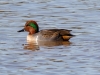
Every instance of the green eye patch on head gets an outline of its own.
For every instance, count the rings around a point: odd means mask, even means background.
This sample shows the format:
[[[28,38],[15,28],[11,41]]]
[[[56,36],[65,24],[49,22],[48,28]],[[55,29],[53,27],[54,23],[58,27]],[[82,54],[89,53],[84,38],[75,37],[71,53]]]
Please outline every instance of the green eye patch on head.
[[[37,32],[38,27],[36,26],[38,25],[36,25],[33,23],[29,23],[29,26],[33,27]]]

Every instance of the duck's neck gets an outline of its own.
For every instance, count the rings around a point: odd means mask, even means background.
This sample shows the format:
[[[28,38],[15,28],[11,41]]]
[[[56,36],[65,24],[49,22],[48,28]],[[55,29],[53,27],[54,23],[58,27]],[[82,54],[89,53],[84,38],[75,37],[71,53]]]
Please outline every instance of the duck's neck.
[[[36,33],[32,32],[29,32],[28,36],[29,35],[32,35]]]
[[[34,28],[30,27],[29,27],[28,31],[30,36],[31,35],[32,35],[36,33],[36,30]]]

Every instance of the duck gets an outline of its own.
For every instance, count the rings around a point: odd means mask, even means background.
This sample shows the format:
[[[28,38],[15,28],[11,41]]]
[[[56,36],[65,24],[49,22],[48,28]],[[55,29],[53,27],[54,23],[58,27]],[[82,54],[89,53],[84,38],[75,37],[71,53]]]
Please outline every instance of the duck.
[[[24,28],[23,28],[17,32],[22,32],[27,31],[28,32],[27,39],[28,42],[41,41],[70,41],[68,40],[74,36],[74,35],[70,33],[72,30],[62,29],[44,29],[39,31],[39,26],[35,20],[28,20],[25,24]]]

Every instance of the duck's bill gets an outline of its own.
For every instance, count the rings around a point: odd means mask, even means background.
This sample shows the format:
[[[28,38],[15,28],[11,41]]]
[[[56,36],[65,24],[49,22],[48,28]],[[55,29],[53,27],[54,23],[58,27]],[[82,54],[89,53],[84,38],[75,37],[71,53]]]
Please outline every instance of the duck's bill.
[[[26,30],[22,29],[18,31],[16,32],[24,32]]]

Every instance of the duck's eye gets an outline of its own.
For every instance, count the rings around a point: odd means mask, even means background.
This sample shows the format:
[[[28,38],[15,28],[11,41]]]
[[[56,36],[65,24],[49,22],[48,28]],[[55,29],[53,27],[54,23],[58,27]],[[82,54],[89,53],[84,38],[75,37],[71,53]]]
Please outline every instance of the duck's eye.
[[[30,26],[28,23],[26,26]]]

